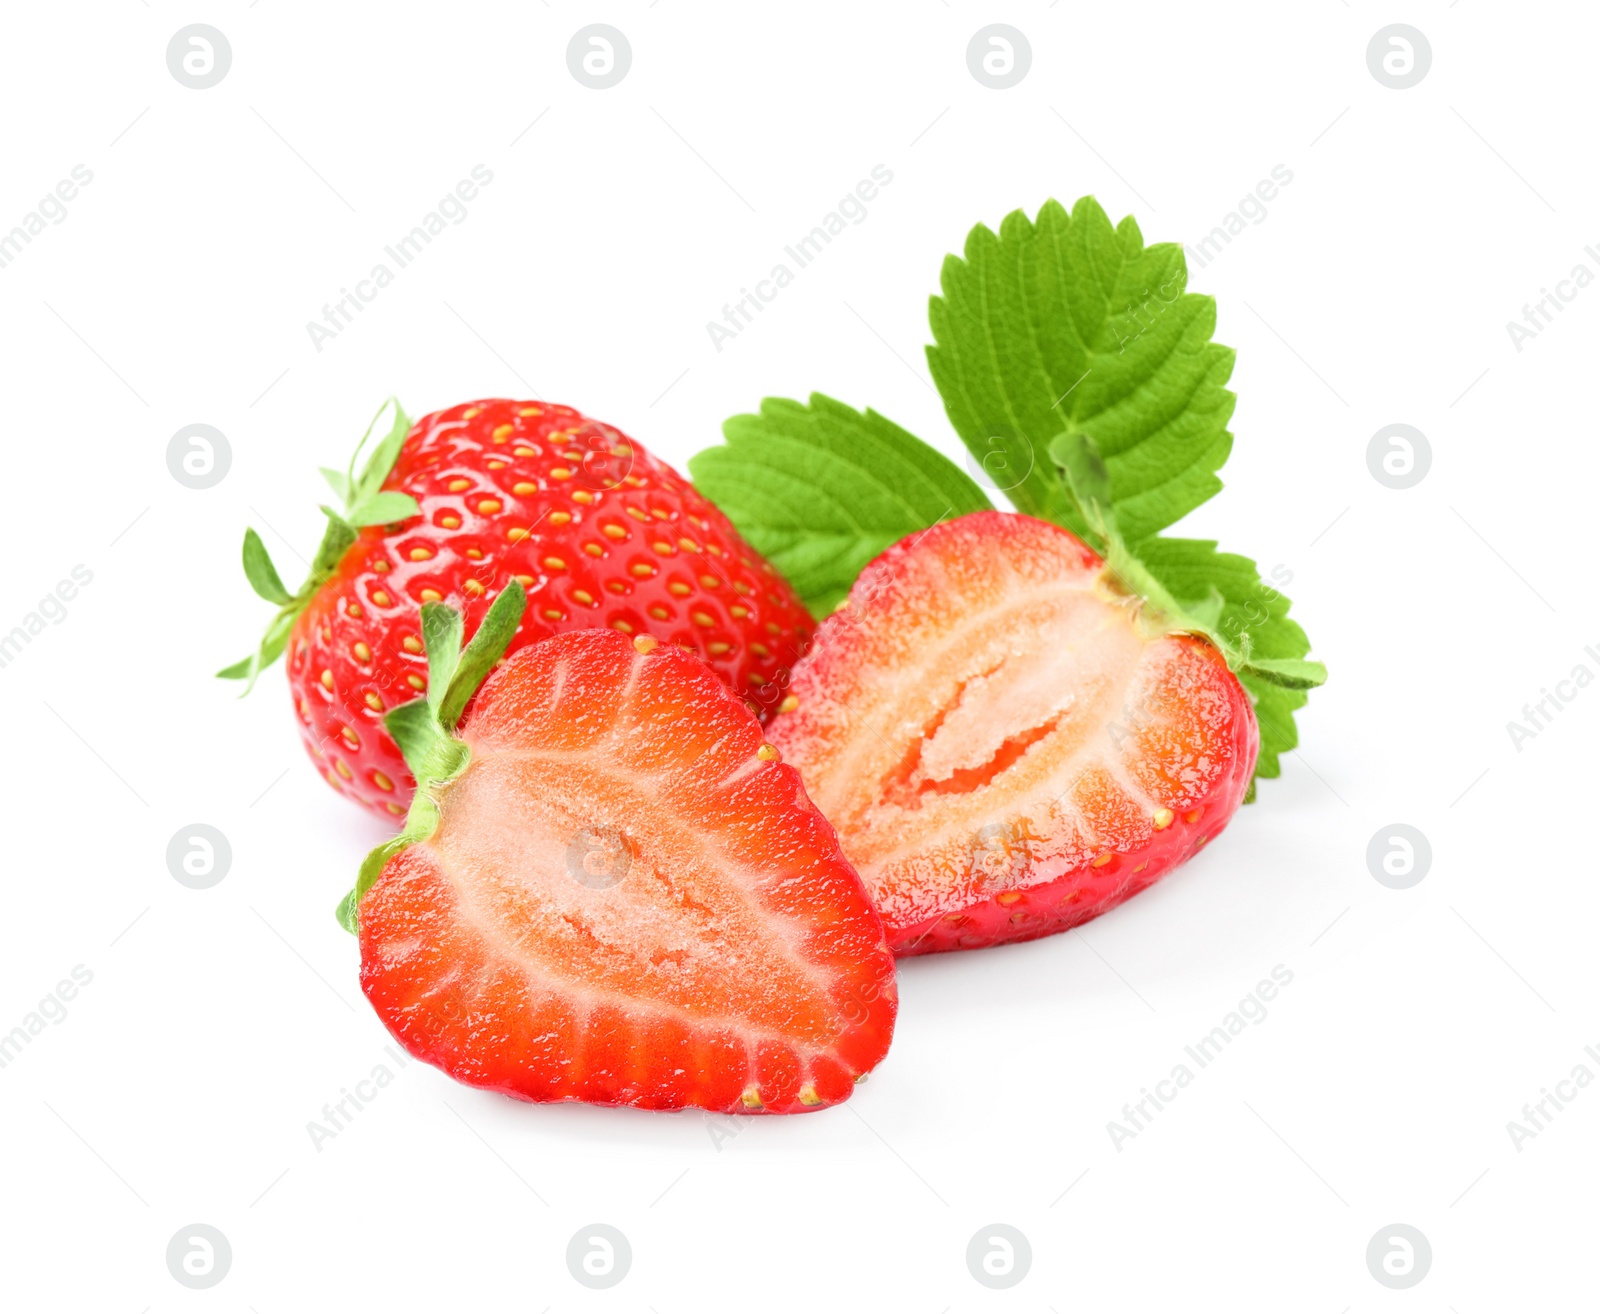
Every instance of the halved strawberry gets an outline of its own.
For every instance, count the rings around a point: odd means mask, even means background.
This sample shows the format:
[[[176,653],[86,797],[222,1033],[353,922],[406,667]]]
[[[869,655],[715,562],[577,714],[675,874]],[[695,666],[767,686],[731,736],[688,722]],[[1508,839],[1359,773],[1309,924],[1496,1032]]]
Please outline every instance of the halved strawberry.
[[[798,769],[874,896],[895,954],[919,954],[1036,938],[1081,924],[1145,888],[1213,838],[1234,814],[1251,780],[1259,742],[1251,701],[1218,649],[1195,633],[1170,632],[1154,610],[1116,584],[1099,556],[1067,530],[1024,516],[982,511],[935,527],[888,550],[862,573],[845,604],[821,626],[812,651],[796,668],[785,712],[770,728],[770,739]]]
[[[674,646],[601,629],[567,633],[515,651],[479,691],[457,738],[450,730],[478,681],[515,630],[522,590],[512,581],[458,660],[461,618],[446,606],[423,609],[430,662],[430,699],[392,712],[387,722],[421,784],[404,833],[374,853],[340,915],[359,909],[362,987],[385,1024],[410,1052],[464,1082],[536,1101],[572,1100],[660,1109],[695,1107],[726,1112],[799,1112],[842,1101],[888,1049],[896,1007],[893,966],[878,917],[826,819],[809,803],[798,776],[763,740],[760,724],[702,661]]]

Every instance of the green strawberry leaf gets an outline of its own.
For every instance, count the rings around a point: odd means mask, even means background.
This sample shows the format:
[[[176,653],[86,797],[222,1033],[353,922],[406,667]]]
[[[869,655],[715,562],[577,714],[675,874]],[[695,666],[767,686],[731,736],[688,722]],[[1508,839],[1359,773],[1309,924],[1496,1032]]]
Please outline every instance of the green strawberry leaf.
[[[291,602],[291,595],[281,580],[259,535],[252,528],[247,528],[242,547],[243,568],[249,583],[258,596],[269,602],[282,606]]]
[[[392,839],[369,852],[358,871],[356,882],[340,901],[336,908],[335,915],[341,926],[352,935],[359,935],[359,924],[357,910],[361,898],[381,874],[389,859],[415,841],[414,837],[403,831]]]
[[[395,491],[380,491],[368,495],[349,509],[343,518],[351,527],[360,528],[370,525],[396,523],[420,514],[420,507],[416,499],[408,494]]]
[[[1205,631],[1215,631],[1220,625],[1223,611],[1226,605],[1226,599],[1213,585],[1203,599],[1189,600],[1184,604],[1186,614]]]
[[[445,729],[453,731],[471,697],[494,666],[503,657],[517,630],[526,606],[526,595],[522,583],[512,578],[489,607],[470,640],[455,661],[443,695],[436,707],[438,719]]]
[[[353,490],[347,473],[327,467],[319,467],[319,471],[334,493],[342,503],[349,504]]]
[[[411,421],[396,399],[391,397],[379,409],[351,460],[348,477],[353,497],[359,502],[378,492],[392,470],[405,439],[411,427]],[[374,449],[358,481],[354,477],[355,463],[373,428],[386,410],[392,406],[394,415],[389,432]]]
[[[439,710],[459,662],[464,629],[462,615],[456,608],[440,603],[425,603],[421,612],[421,627],[429,675],[429,683],[425,704],[436,719],[440,719]]]
[[[697,487],[726,513],[744,538],[788,579],[814,614],[827,614],[845,597],[861,568],[892,544],[939,521],[992,507],[983,490],[963,471],[938,452],[874,410],[862,412],[815,392],[807,404],[772,397],[763,401],[759,413],[732,417],[723,425],[725,444],[698,453],[688,464]]]
[[[1074,503],[1088,541],[1104,554],[1109,544],[1120,536],[1108,469],[1094,441],[1086,433],[1061,433],[1049,446],[1049,455],[1059,468]]]
[[[1114,227],[1098,203],[1086,196],[1068,213],[1057,201],[1046,202],[1033,223],[1020,210],[1006,217],[998,235],[980,224],[969,233],[963,257],[947,256],[941,275],[942,296],[929,301],[934,344],[928,348],[929,367],[957,433],[980,460],[1000,450],[1021,479],[1007,494],[1019,510],[1084,531],[1046,453],[1057,434],[1079,432],[1090,434],[1104,459],[1122,532],[1132,542],[1169,526],[1222,488],[1216,473],[1232,447],[1227,425],[1236,399],[1226,388],[1235,352],[1210,340],[1216,323],[1213,299],[1187,293],[1184,255],[1179,244],[1146,245],[1131,216]]]
[[[244,696],[252,690],[260,672],[276,661],[287,645],[298,610],[298,604],[293,600],[275,615],[256,651],[248,657],[217,672],[216,678],[246,680],[246,686],[240,696]]]
[[[1247,658],[1241,665],[1241,670],[1284,689],[1305,690],[1319,686],[1327,680],[1326,668],[1322,663],[1293,658]]]
[[[439,724],[435,709],[421,698],[392,708],[383,718],[384,727],[399,748],[408,768],[416,779],[428,773],[428,768],[438,755],[437,749],[441,739]]]

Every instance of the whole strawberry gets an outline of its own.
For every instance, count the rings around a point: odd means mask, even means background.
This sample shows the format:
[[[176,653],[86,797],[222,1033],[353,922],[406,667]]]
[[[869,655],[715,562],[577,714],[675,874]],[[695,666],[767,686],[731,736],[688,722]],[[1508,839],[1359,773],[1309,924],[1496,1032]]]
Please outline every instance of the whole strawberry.
[[[322,470],[345,509],[323,508],[329,523],[306,582],[293,594],[284,586],[255,530],[246,530],[244,568],[254,591],[280,608],[255,654],[218,674],[250,681],[286,651],[290,686],[305,745],[325,779],[341,793],[385,815],[401,817],[409,804],[414,782],[382,721],[385,712],[427,690],[428,667],[421,623],[422,604],[444,602],[462,611],[468,637],[508,580],[520,581],[529,603],[509,650],[565,631],[603,627],[676,644],[700,654],[762,720],[775,710],[812,630],[811,617],[787,583],[741,539],[728,520],[682,477],[625,435],[566,406],[495,399],[464,404],[423,417],[413,427],[396,405],[394,424],[360,472]]]

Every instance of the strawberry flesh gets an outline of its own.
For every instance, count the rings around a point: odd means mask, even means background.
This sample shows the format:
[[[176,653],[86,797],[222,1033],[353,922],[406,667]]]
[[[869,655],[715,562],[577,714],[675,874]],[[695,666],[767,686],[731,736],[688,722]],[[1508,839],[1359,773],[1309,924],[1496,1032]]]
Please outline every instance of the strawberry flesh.
[[[1192,634],[1152,632],[1137,603],[1109,586],[1100,557],[1067,530],[1024,516],[984,511],[941,524],[890,549],[863,572],[845,605],[820,627],[811,652],[795,669],[788,711],[769,728],[772,741],[796,767],[875,897],[894,953],[905,955],[978,947],[1051,934],[1088,921],[1151,884],[1213,837],[1234,813],[1251,780],[1260,738],[1250,700],[1216,648]]]
[[[763,743],[761,726],[699,659],[673,647],[595,630],[565,634],[513,653],[478,693],[459,732],[472,754],[465,772],[436,790],[440,819],[433,835],[393,856],[358,908],[363,988],[380,1017],[410,1052],[466,1083],[537,1101],[571,1100],[659,1109],[695,1107],[726,1112],[799,1112],[842,1101],[888,1049],[896,1005],[893,967],[878,916],[828,823],[808,800],[797,774]]]

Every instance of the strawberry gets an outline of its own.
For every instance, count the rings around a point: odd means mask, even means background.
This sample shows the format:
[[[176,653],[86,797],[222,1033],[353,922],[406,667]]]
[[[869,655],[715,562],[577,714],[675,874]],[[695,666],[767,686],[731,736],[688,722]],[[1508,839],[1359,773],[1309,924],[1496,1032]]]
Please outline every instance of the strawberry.
[[[812,621],[793,591],[686,480],[619,431],[565,406],[487,399],[433,413],[411,427],[397,406],[395,424],[357,478],[354,457],[347,472],[323,471],[346,505],[341,513],[324,507],[329,525],[305,585],[291,596],[254,531],[246,531],[245,572],[258,593],[280,607],[257,653],[218,674],[251,681],[285,649],[291,690],[303,741],[327,783],[357,802],[391,817],[405,813],[414,783],[381,718],[427,686],[419,608],[430,602],[448,603],[463,612],[469,634],[509,579],[521,581],[530,601],[512,649],[570,629],[604,626],[688,647],[701,655],[762,718],[781,698],[789,667],[810,636]]]
[[[359,925],[362,988],[381,1019],[406,1050],[463,1082],[535,1101],[573,1100],[657,1109],[694,1107],[728,1113],[796,1113],[840,1102],[887,1051],[896,1008],[894,969],[878,916],[825,818],[809,803],[798,776],[762,738],[761,725],[700,659],[674,646],[602,629],[566,633],[519,649],[487,680],[455,734],[460,711],[515,630],[522,589],[512,580],[461,652],[462,621],[453,609],[429,604],[421,615],[430,661],[429,697],[391,711],[387,722],[421,783],[402,835],[373,852],[340,914]]]
[[[1027,516],[988,511],[942,523],[889,549],[863,572],[840,610],[823,623],[769,734],[831,821],[879,907],[893,952],[903,955],[985,946],[1053,934],[1088,921],[1153,883],[1217,835],[1235,812],[1252,778],[1260,737],[1251,701],[1220,651],[1205,638],[1162,622],[1160,611],[1127,592],[1099,556],[1068,530]]]

